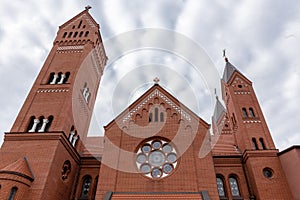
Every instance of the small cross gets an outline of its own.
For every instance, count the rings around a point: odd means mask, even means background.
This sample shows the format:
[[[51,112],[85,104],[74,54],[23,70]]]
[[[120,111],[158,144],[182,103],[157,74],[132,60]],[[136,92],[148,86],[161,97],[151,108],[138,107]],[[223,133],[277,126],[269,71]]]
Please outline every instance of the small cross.
[[[161,80],[157,77],[156,77],[152,80],[156,83],[154,84],[159,84],[157,83]]]
[[[228,58],[226,56],[226,49],[224,49],[223,52],[223,56],[225,60],[225,62],[228,62]]]
[[[85,7],[86,10],[88,10],[92,8],[89,4],[88,6]]]

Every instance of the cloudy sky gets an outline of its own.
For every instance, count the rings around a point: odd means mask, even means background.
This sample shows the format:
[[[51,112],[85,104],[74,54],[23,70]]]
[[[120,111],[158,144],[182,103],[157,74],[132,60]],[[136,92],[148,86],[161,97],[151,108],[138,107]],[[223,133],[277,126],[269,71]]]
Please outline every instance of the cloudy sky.
[[[299,105],[300,91],[300,56],[297,50],[300,43],[300,3],[296,0],[248,0],[242,1],[226,0],[156,0],[148,1],[132,0],[128,1],[122,0],[66,0],[62,1],[54,0],[45,1],[29,0],[25,1],[19,0],[12,1],[6,0],[0,0],[0,104],[0,143],[2,143],[4,133],[9,131],[37,75],[51,48],[59,26],[83,10],[86,5],[92,5],[90,12],[100,25],[103,40],[107,43],[125,33],[147,28],[154,30],[162,30],[171,31],[195,43],[204,50],[205,54],[209,57],[219,76],[223,74],[224,64],[221,50],[226,49],[230,61],[253,82],[255,90],[276,145],[281,150],[295,144],[300,144],[300,109]],[[105,73],[101,82],[99,94],[109,95],[110,88],[117,88],[128,80],[127,74],[139,74],[146,68],[152,72],[150,76],[143,77],[145,84],[138,82],[135,87],[128,91],[130,95],[117,111],[110,107],[110,111],[99,105],[106,103],[112,105],[113,100],[107,101],[98,98],[95,110],[95,117],[92,123],[101,127],[109,122],[120,110],[150,87],[154,75],[160,76],[161,82],[169,91],[189,106],[190,94],[194,94],[199,108],[191,108],[209,123],[213,108],[210,101],[212,95],[209,91],[205,77],[201,79],[201,75],[193,73],[186,60],[176,54],[150,49],[128,54],[106,68]],[[181,87],[175,80],[179,80],[188,84],[191,90]],[[104,119],[100,119],[99,111],[108,113]],[[118,81],[113,84],[109,81],[112,76]],[[197,85],[195,80],[202,80]],[[189,96],[182,91],[189,91]],[[164,69],[158,73],[157,68]],[[173,79],[168,79],[172,73]]]

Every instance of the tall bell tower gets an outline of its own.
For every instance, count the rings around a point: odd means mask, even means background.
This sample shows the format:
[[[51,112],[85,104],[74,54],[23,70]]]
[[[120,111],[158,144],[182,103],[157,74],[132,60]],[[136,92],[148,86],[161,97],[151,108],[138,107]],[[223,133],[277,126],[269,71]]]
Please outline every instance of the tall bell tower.
[[[228,61],[228,58],[225,58],[226,63],[225,68],[221,82],[222,88],[222,97],[225,103],[228,116],[234,137],[239,151],[242,152],[242,164],[244,168],[246,178],[249,182],[249,187],[250,199],[292,199],[278,156],[278,151],[275,146],[268,128],[258,101],[252,86],[252,82],[247,78]],[[266,185],[270,185],[268,193],[258,189],[266,187]]]
[[[66,194],[70,196],[72,192],[80,161],[80,153],[87,135],[89,123],[91,118],[100,81],[107,60],[98,25],[89,13],[89,6],[80,13],[59,27],[53,46],[22,107],[9,133],[5,133],[5,139],[0,152],[0,185],[8,187],[1,188],[0,199],[5,199],[10,195],[15,195],[10,186],[14,186],[18,190],[15,199],[66,199]]]

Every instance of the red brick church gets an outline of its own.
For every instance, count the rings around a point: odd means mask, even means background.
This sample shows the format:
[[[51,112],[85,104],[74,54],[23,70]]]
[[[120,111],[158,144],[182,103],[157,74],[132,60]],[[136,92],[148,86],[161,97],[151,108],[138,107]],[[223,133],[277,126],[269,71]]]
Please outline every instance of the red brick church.
[[[10,131],[5,134],[4,142],[0,150],[0,199],[17,200],[105,200],[164,199],[225,200],[234,199],[281,200],[300,199],[300,194],[297,189],[299,178],[299,146],[294,146],[282,152],[276,149],[250,80],[226,59],[223,76],[221,80],[222,96],[225,107],[217,98],[211,125],[206,122],[181,103],[156,81],[152,87],[148,90],[105,127],[105,137],[87,137],[88,130],[99,85],[107,60],[98,25],[86,9],[60,26],[52,48]],[[208,131],[212,126],[213,134]]]

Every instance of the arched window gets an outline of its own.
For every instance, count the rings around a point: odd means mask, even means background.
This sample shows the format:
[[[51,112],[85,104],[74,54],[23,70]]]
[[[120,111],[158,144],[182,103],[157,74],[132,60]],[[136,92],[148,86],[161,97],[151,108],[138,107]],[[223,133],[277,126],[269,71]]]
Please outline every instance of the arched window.
[[[162,111],[160,114],[160,122],[164,122],[164,113]]]
[[[216,180],[217,184],[218,193],[220,197],[225,197],[226,195],[224,184],[223,178],[221,176],[217,176]]]
[[[255,150],[258,150],[259,149],[257,143],[256,138],[252,138],[252,142]]]
[[[87,37],[89,35],[89,31],[86,31],[85,33],[85,37]]]
[[[8,199],[9,200],[14,200],[16,195],[16,193],[18,189],[17,187],[13,187],[10,192]]]
[[[51,74],[50,72],[49,81],[48,79],[48,84],[54,84],[52,82],[54,78],[55,73],[53,71]]]
[[[73,33],[74,32],[70,32],[68,36],[69,39],[72,35]]]
[[[46,123],[45,130],[43,131],[48,132],[54,117],[52,115],[48,117],[48,122]]]
[[[262,149],[266,150],[266,147],[264,143],[263,138],[259,138],[259,139]]]
[[[79,32],[75,32],[73,37],[75,37],[73,38],[77,37],[78,33]]]
[[[63,37],[64,39],[67,35],[67,32],[64,32]]]
[[[153,113],[149,113],[149,122],[152,122],[153,117]]]
[[[91,179],[92,179],[90,175],[85,175],[87,176],[84,176],[82,184],[82,188],[80,198],[83,199],[88,199],[89,195],[90,187],[91,183]]]
[[[39,132],[41,129],[43,124],[43,120],[46,118],[44,116],[40,116],[38,119],[39,121],[34,132]]]
[[[64,81],[63,82],[64,84],[67,83],[68,79],[70,75],[70,72],[66,72]]]
[[[31,132],[30,130],[32,130],[34,123],[35,116],[32,116],[30,117],[30,120],[28,125],[27,132]],[[33,132],[33,131],[32,132]]]
[[[254,111],[253,108],[249,108],[250,116],[251,117],[255,117]]]
[[[81,31],[79,35],[79,37],[82,37],[83,33],[83,31]]]
[[[229,179],[229,182],[232,196],[235,197],[240,196],[240,193],[238,183],[237,178],[233,176],[232,175]]]
[[[158,108],[155,108],[155,122],[158,122]]]
[[[246,108],[242,108],[243,119],[244,118],[248,118],[248,114]]]

